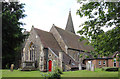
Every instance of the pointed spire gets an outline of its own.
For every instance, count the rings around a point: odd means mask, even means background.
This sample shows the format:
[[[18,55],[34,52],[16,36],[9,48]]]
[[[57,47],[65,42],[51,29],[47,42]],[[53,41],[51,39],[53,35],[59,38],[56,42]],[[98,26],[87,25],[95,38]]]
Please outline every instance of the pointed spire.
[[[51,25],[54,26],[55,26],[55,24]]]
[[[71,14],[71,10],[70,9],[68,19],[65,30],[71,32],[75,34],[73,23]]]
[[[32,25],[32,28],[34,28],[34,25]]]

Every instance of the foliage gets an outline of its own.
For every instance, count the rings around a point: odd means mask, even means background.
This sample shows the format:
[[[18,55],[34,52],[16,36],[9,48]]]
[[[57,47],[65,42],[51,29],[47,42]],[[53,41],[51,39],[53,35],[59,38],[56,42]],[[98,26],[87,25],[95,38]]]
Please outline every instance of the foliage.
[[[55,61],[54,62],[53,72],[55,72],[61,74],[62,74],[62,69],[59,67],[58,62],[57,60]]]
[[[104,67],[103,66],[102,71],[118,71],[118,68],[114,67]]]
[[[62,70],[60,68],[56,68],[54,72],[61,74],[63,74]]]
[[[24,36],[22,32],[24,29],[20,26],[25,24],[23,24],[23,23],[18,20],[25,18],[24,17],[27,15],[23,14],[24,10],[23,7],[24,9],[24,4],[17,2],[3,2],[2,5],[2,27],[3,25],[2,30],[2,58],[3,62],[2,63],[2,67],[5,68],[7,64],[8,65],[10,66],[10,64],[15,63],[15,60],[18,64],[18,61],[17,61],[20,56],[21,48],[21,42],[22,44],[24,37],[25,39],[25,34]],[[15,67],[17,65],[16,63]]]
[[[89,58],[89,56],[85,56],[85,58]]]
[[[51,76],[51,77],[47,79],[61,79],[61,77],[59,73],[54,72]]]
[[[118,41],[120,38],[120,33],[119,35],[120,29],[120,28],[116,27],[114,29],[110,30],[99,35],[98,35],[96,39],[93,39],[91,40],[91,44],[95,47],[95,51],[97,51],[99,55],[104,56],[110,55],[111,54],[115,52],[116,51],[120,51],[119,46],[120,46],[120,42]],[[106,53],[103,53],[104,52]]]
[[[55,72],[50,72],[46,74],[44,74],[41,76],[45,78],[43,79],[61,79],[61,77],[59,73]]]
[[[86,39],[90,42],[89,44],[93,46],[96,52],[99,52],[96,54],[97,53],[93,53],[96,55],[95,58],[97,55],[104,56],[108,56],[110,54],[114,53],[116,51],[120,51],[120,40],[119,42],[120,38],[120,9],[119,11],[120,7],[120,2],[90,2],[80,1],[81,6],[82,5],[78,11],[77,12],[78,15],[80,15],[80,17],[87,17],[87,21],[86,21],[82,24],[79,26],[83,28],[77,32],[81,35],[84,35],[84,38],[82,37],[83,40]],[[114,28],[113,29],[106,32],[105,32],[103,28],[107,27],[108,28],[113,27],[114,25]]]
[[[118,54],[116,58],[117,61],[120,61],[120,54]]]
[[[81,54],[80,53],[79,58],[82,58],[83,56],[83,54]]]
[[[79,56],[79,58],[84,59],[85,58],[89,58],[89,56],[87,54],[83,53],[82,52]]]
[[[49,72],[46,74],[42,74],[42,78],[43,77],[46,79],[61,79],[61,75],[59,74],[63,74],[60,68],[57,66],[53,72]]]

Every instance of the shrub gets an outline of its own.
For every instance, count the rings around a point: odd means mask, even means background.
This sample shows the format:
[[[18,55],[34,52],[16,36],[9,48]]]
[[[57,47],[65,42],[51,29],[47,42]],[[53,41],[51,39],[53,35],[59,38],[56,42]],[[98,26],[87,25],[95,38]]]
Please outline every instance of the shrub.
[[[63,74],[61,70],[62,69],[56,68],[55,72],[60,73],[58,74]]]
[[[61,75],[57,72],[50,72],[46,74],[41,75],[45,78],[43,79],[61,79]]]
[[[52,71],[54,72],[48,72],[47,74],[43,74],[41,75],[45,78],[43,79],[61,79],[61,75],[59,74],[63,74],[60,68],[58,67],[54,67],[56,68]]]
[[[114,67],[103,67],[102,70],[105,71],[118,71],[118,68]]]
[[[58,69],[58,73],[61,74],[62,74],[64,73],[60,70],[62,69]]]
[[[61,79],[61,77],[59,73],[55,72],[47,79]]]

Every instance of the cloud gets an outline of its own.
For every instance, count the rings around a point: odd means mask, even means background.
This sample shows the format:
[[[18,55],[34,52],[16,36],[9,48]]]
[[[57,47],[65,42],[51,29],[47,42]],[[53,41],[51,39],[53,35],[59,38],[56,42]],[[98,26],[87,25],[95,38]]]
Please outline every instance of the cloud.
[[[22,0],[20,1],[26,4],[25,9],[25,14],[27,14],[27,17],[20,21],[26,22],[25,23],[27,24],[23,27],[26,28],[28,30],[30,30],[32,25],[34,25],[34,27],[47,31],[49,31],[52,26],[52,24],[54,24],[59,27],[64,29],[66,25],[67,21],[70,8],[71,8],[72,17],[75,28],[75,31],[78,31],[79,27],[79,25],[86,19],[80,19],[80,17],[76,15],[76,12],[80,5],[81,4],[78,4],[76,0]]]

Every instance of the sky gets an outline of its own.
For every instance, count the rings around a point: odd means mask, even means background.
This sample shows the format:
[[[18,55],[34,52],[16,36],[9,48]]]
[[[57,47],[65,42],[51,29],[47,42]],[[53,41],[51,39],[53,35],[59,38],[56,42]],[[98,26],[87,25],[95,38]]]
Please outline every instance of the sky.
[[[49,31],[53,24],[63,29],[65,29],[69,13],[70,9],[71,11],[71,13],[74,26],[75,32],[76,32],[81,28],[78,26],[86,20],[86,18],[81,18],[79,17],[81,16],[77,15],[76,14],[77,9],[79,9],[80,5],[81,4],[77,3],[77,0],[20,0],[21,3],[25,3],[26,4],[24,10],[25,10],[24,14],[28,15],[23,19],[19,21],[21,21],[27,25],[22,26],[28,31],[30,31],[32,26],[32,25],[36,28],[38,28],[42,30]]]
[[[79,15],[76,15],[77,10],[80,8],[81,4],[76,2],[78,1],[76,0],[20,0],[21,3],[25,3],[26,4],[24,8],[25,12],[23,13],[27,15],[25,18],[20,20],[21,21],[27,25],[22,26],[28,31],[30,31],[32,26],[34,26],[34,27],[45,31],[49,31],[54,23],[55,26],[61,27],[59,28],[65,29],[69,13],[70,10],[71,12],[72,18],[74,26],[75,32],[79,31],[81,28],[78,26],[80,25],[86,21],[88,19],[84,17],[82,18],[81,19]],[[112,29],[112,27],[110,28],[103,28],[104,32],[105,31]]]

